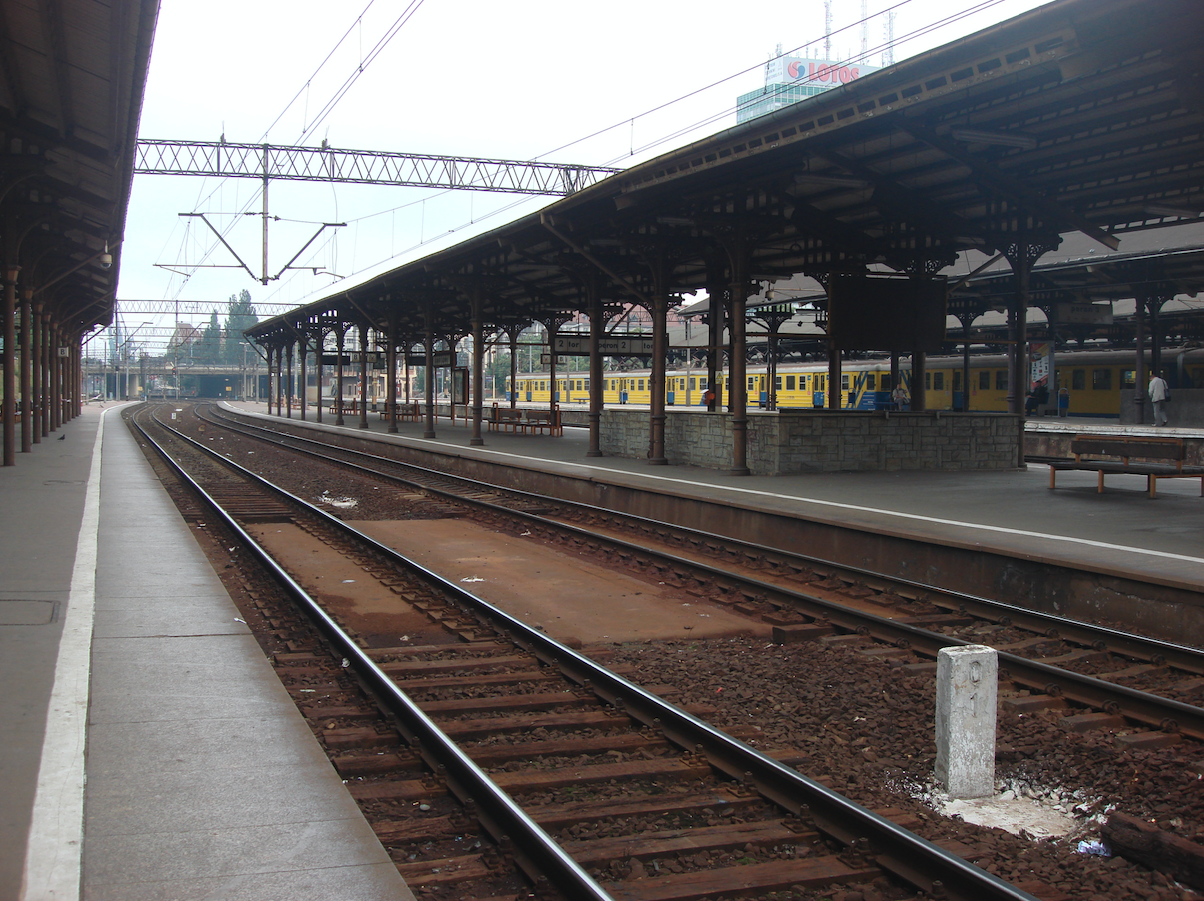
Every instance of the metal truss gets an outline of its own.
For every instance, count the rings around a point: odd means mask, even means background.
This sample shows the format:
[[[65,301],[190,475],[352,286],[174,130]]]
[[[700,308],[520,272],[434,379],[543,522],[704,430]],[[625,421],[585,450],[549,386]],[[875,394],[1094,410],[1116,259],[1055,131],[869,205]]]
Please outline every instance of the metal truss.
[[[224,300],[211,300],[207,301],[191,300],[151,299],[123,299],[117,300],[117,308],[122,315],[170,315],[175,314],[208,317],[213,311],[225,316],[229,303]],[[255,313],[262,318],[283,314],[296,308],[296,304],[264,302],[254,302]]]
[[[422,187],[521,194],[563,196],[582,190],[621,170],[611,168],[372,151],[342,150],[324,146],[314,147],[141,139],[136,142],[135,174],[186,175]]]

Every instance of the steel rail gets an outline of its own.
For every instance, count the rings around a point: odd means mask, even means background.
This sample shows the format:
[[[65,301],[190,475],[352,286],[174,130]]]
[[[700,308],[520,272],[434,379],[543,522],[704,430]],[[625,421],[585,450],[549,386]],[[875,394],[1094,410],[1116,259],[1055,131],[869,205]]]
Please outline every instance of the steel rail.
[[[159,421],[159,425],[258,484],[313,513],[328,524],[429,581],[473,612],[510,632],[515,643],[642,722],[657,729],[685,750],[701,749],[713,766],[737,780],[750,781],[768,798],[794,814],[809,817],[830,836],[849,844],[864,837],[877,864],[924,891],[941,893],[960,901],[1038,901],[1033,896],[795,771],[667,702],[517,619],[407,557],[203,445]],[[322,619],[337,629],[327,616]]]
[[[935,606],[1010,625],[1099,650],[1101,641],[1109,651],[1161,665],[1165,664],[1191,673],[1204,674],[1204,652],[1189,646],[1049,614],[1000,601],[785,550],[757,545],[739,539],[653,520],[635,514],[621,513],[581,503],[496,485],[349,448],[334,446],[341,453],[412,469],[439,478],[460,482],[476,489],[500,491],[544,504],[554,504],[601,516],[617,518],[653,529],[669,529],[694,541],[719,543],[754,557],[769,552],[803,565],[814,566],[923,596]],[[564,529],[576,530],[596,541],[607,540],[643,553],[653,553],[647,548],[532,514],[502,508],[509,512]],[[275,436],[286,434],[289,440],[321,448],[333,447],[327,443],[239,421],[237,426]],[[425,490],[475,505],[491,507],[490,503],[423,486]],[[313,450],[303,452],[352,468],[358,465]],[[710,565],[665,554],[669,559],[704,568]],[[233,422],[220,414],[214,421],[232,429]],[[361,467],[362,471],[389,478],[401,477]],[[754,584],[776,591],[787,590],[751,579]],[[282,441],[257,435],[257,439],[286,446]],[[729,572],[711,567],[715,571],[734,579]],[[829,603],[815,597],[816,603]]]
[[[941,648],[971,645],[968,641],[844,606],[836,602],[743,575],[735,575],[718,566],[689,559],[531,513],[468,498],[427,486],[420,486],[426,491],[577,535],[584,539],[643,555],[653,555],[669,565],[690,568],[718,580],[735,581],[763,593],[785,599],[795,606],[848,632],[860,632],[879,640],[936,659]],[[1138,723],[1204,741],[1204,708],[1078,673],[1000,650],[1001,677],[1026,687],[1121,716]],[[1079,642],[1090,646],[1114,635],[1113,630],[1026,611],[1020,608],[915,583],[905,583],[914,588],[941,592],[961,607],[980,606],[1007,619],[1031,622],[1025,627],[1058,639],[1054,632],[1064,629],[1083,635]],[[421,469],[433,475],[553,503],[583,507],[599,514],[616,514],[587,506],[494,486],[457,476]],[[1119,633],[1144,652],[1138,656],[1156,659],[1166,652],[1178,657],[1165,642]],[[401,479],[307,449],[309,455],[362,471],[376,477]],[[350,449],[338,448],[347,453],[412,468],[422,468]],[[1190,655],[1191,671],[1200,672],[1201,656],[1197,653]],[[288,436],[294,440],[328,447],[305,437]],[[664,525],[638,517],[630,518],[649,525]],[[708,533],[697,533],[711,540],[725,540]],[[898,584],[902,581],[882,576],[873,577]],[[1190,654],[1190,649],[1176,648]]]
[[[483,824],[497,840],[509,835],[518,861],[535,884],[542,875],[568,897],[588,901],[614,901],[611,896],[503,791],[405,694],[307,592],[210,496],[132,416],[131,421],[177,474],[209,506],[310,618],[395,718],[434,772],[443,766],[449,786],[462,801],[474,800]],[[198,449],[236,469],[246,477],[293,500],[326,518],[331,524],[340,524],[337,519],[281,490],[252,473],[155,419],[156,423]],[[407,561],[423,574],[435,577],[412,562]],[[363,538],[354,528],[347,530]]]

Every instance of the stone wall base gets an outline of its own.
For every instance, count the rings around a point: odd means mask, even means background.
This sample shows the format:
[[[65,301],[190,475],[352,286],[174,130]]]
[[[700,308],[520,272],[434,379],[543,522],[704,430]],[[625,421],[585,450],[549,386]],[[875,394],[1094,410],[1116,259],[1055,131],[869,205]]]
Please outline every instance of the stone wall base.
[[[755,475],[847,471],[952,470],[1005,470],[1019,465],[1020,418],[1012,414],[931,412],[893,413],[882,411],[790,411],[748,414],[748,466]],[[722,470],[732,466],[731,414],[666,410],[665,434],[666,456],[670,463]],[[650,457],[650,427],[648,411],[605,409],[601,420],[601,449],[604,454],[642,459]]]

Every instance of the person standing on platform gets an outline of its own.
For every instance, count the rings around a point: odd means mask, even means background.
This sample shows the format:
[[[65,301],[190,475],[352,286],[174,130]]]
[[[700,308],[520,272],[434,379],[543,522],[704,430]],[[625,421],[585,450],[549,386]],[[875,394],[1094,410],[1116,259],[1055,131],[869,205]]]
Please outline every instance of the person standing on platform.
[[[1164,373],[1151,373],[1148,389],[1148,393],[1153,406],[1155,426],[1165,426],[1169,423],[1165,407],[1170,398],[1169,387],[1164,377]]]
[[[708,387],[703,396],[704,402],[706,407],[709,412],[714,412],[716,408],[716,393],[712,387]]]

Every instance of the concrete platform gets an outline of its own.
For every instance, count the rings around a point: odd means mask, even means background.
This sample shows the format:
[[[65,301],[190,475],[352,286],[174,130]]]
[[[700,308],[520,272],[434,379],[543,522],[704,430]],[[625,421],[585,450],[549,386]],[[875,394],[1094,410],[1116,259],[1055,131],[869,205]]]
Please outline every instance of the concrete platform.
[[[919,555],[926,544],[960,551],[959,559],[901,560],[897,574],[927,583],[948,576],[948,567],[969,569],[991,555],[995,581],[1020,598],[1043,576],[1036,563],[1062,567],[1055,593],[1076,593],[1088,599],[1075,610],[1057,611],[1087,619],[1086,607],[1107,618],[1105,603],[1123,603],[1126,578],[1165,587],[1169,597],[1191,598],[1190,623],[1165,605],[1144,610],[1139,628],[1170,640],[1190,641],[1189,633],[1204,641],[1204,545],[1204,504],[1198,479],[1160,481],[1157,499],[1149,500],[1144,476],[1110,476],[1105,494],[1097,494],[1094,472],[1060,473],[1056,490],[1050,491],[1047,465],[992,472],[868,472],[802,473],[774,476],[738,476],[699,467],[659,465],[622,457],[587,457],[588,431],[567,428],[561,437],[483,431],[484,446],[469,446],[470,428],[463,418],[437,420],[435,439],[424,439],[425,423],[399,423],[397,436],[386,435],[387,423],[371,413],[368,430],[373,437],[458,457],[475,473],[500,464],[527,471],[525,485],[549,485],[551,475],[578,480],[577,497],[610,507],[626,489],[709,502],[715,511],[750,510],[775,523],[770,528],[806,523],[796,546],[824,557],[809,542],[826,540],[825,526],[839,527],[840,556],[827,557],[846,562],[870,558],[892,538],[891,553]],[[1029,428],[1118,431],[1198,438],[1200,430],[1143,427],[1064,419],[1030,423]],[[357,418],[345,417],[344,427],[334,426],[331,413],[316,425],[311,409],[306,423],[295,410],[291,423],[308,428],[363,436]],[[240,402],[230,407],[267,416],[265,403]]]
[[[1204,500],[1198,479],[1160,481],[1157,500],[1149,500],[1144,476],[1110,476],[1105,494],[1097,494],[1094,472],[1059,473],[1056,491],[1048,490],[1048,466],[1036,464],[1004,472],[869,472],[803,473],[773,476],[739,476],[694,466],[658,465],[623,457],[587,457],[588,431],[566,427],[563,438],[483,430],[484,446],[469,447],[470,425],[462,418],[437,420],[435,439],[423,439],[425,423],[398,423],[398,439],[464,456],[477,454],[502,455],[516,466],[556,467],[582,478],[637,484],[680,495],[706,495],[751,508],[773,510],[877,530],[887,529],[939,541],[958,541],[1025,554],[1069,556],[1080,562],[1122,567],[1157,578],[1175,578],[1197,587],[1204,586]],[[1055,431],[1121,431],[1165,437],[1204,437],[1204,430],[1106,424],[1094,420],[1052,419],[1030,422],[1028,428]],[[357,420],[347,416],[343,427],[333,426],[333,415],[325,412],[323,424],[314,423],[312,408],[304,424],[294,410],[292,423],[362,435]],[[267,416],[266,403],[234,402],[228,407]],[[369,432],[387,438],[387,423],[374,413],[369,416]]]
[[[350,899],[410,899],[414,898],[337,776],[115,410],[90,407],[83,414],[19,459],[18,465],[0,470],[4,525],[0,535],[0,710],[6,738],[0,745],[0,897],[26,899],[273,899],[323,896]]]

